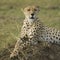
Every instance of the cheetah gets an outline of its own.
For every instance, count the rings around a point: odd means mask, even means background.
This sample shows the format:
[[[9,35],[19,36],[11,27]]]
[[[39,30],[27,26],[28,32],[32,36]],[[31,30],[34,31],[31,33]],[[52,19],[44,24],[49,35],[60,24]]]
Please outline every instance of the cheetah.
[[[19,52],[20,51],[24,48],[22,47],[25,47],[30,44],[31,45],[35,45],[39,43],[37,42],[43,41],[47,41],[49,43],[53,43],[60,44],[60,31],[57,31],[57,29],[47,27],[43,24],[44,23],[39,20],[41,19],[38,19],[37,14],[37,12],[38,14],[40,10],[39,6],[29,6],[21,10],[24,12],[25,17],[22,28],[21,29],[21,34],[19,40],[17,40],[17,42],[13,51],[10,56],[10,58],[13,57],[17,56]]]

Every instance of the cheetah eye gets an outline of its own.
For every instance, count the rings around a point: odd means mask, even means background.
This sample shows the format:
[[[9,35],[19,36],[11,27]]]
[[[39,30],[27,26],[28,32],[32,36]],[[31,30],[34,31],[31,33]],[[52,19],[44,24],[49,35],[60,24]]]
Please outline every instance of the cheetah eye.
[[[30,11],[30,9],[27,9],[27,11]]]
[[[37,11],[37,9],[34,9],[34,11]]]

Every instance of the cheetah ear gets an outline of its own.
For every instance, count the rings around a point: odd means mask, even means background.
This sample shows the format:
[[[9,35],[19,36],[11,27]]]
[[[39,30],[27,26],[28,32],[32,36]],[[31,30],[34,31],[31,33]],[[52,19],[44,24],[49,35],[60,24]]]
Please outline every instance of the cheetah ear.
[[[24,12],[24,9],[22,8],[21,7],[21,11]]]
[[[40,6],[36,6],[38,10],[39,12],[40,10]]]
[[[21,9],[22,13],[24,10],[22,7]]]

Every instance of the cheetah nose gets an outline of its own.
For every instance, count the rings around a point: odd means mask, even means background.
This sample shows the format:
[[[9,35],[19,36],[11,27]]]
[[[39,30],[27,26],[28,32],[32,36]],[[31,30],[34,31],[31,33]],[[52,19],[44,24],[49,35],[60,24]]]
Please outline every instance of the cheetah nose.
[[[31,15],[34,16],[33,12]]]

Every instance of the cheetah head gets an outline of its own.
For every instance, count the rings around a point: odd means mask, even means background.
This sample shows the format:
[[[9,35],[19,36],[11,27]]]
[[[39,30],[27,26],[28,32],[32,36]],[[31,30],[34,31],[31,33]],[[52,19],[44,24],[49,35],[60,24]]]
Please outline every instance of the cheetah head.
[[[29,6],[23,9],[23,10],[25,17],[29,22],[34,22],[32,21],[36,20],[37,16],[36,16],[39,11],[39,6]]]

